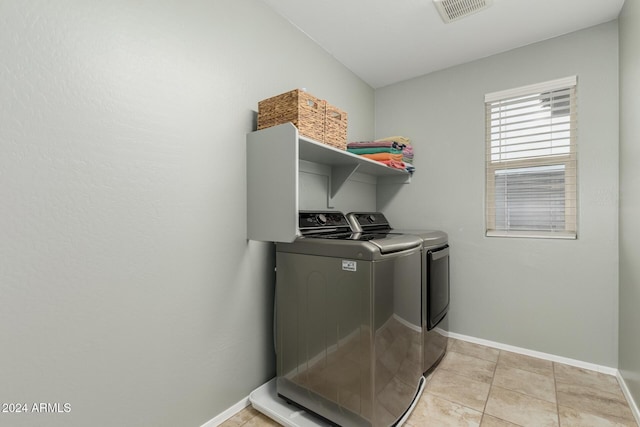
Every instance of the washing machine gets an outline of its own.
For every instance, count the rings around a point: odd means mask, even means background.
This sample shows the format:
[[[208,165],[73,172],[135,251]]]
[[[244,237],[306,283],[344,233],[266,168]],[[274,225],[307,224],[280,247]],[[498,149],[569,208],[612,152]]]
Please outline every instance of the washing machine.
[[[448,321],[447,314],[450,302],[449,255],[448,235],[444,231],[434,230],[399,230],[392,228],[384,214],[380,212],[351,212],[346,215],[353,231],[365,234],[370,233],[387,233],[387,235],[410,235],[419,237],[422,243],[420,272],[421,271],[422,324],[423,332],[423,369],[425,376],[434,369],[446,353],[448,338]]]
[[[277,367],[276,388],[278,397],[330,423],[345,426],[389,426],[402,424],[417,402],[424,386],[423,365],[423,335],[421,297],[421,261],[422,239],[411,235],[393,235],[375,232],[353,233],[345,215],[339,212],[319,212],[301,211],[299,215],[300,236],[293,243],[276,243],[276,301],[275,330]]]

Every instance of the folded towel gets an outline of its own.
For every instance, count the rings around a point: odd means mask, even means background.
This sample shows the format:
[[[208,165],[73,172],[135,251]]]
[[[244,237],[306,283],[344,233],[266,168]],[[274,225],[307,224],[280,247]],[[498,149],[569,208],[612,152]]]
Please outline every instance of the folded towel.
[[[361,141],[359,142],[349,142],[347,145],[348,148],[365,148],[384,147],[388,147],[397,149],[401,149],[403,148],[402,144],[392,141],[382,141],[378,142],[370,141]]]
[[[389,137],[378,139],[374,141],[367,141],[349,142],[347,145],[347,151],[360,155],[363,157],[380,162],[392,168],[405,170],[411,174],[416,170],[412,163],[414,158],[413,148],[409,139],[402,136],[389,136]]]
[[[347,147],[347,151],[356,154],[367,154],[384,153],[403,154],[402,150],[390,147],[381,147],[355,148]]]
[[[375,141],[375,142],[388,141],[394,141],[398,142],[402,144],[410,144],[410,140],[408,138],[401,136],[391,136],[389,137],[383,138],[376,140]]]
[[[402,154],[382,153],[377,153],[373,154],[363,154],[362,157],[368,158],[372,160],[378,160],[376,161],[387,160],[391,160],[402,161]]]
[[[414,154],[412,153],[408,153],[403,150],[402,154],[404,163],[405,162],[412,163],[414,158]]]
[[[388,166],[389,167],[397,169],[405,169],[405,165],[403,162],[394,160],[381,160],[380,163],[382,163]]]
[[[405,168],[407,171],[408,172],[411,174],[415,171],[415,167],[410,163],[406,162],[404,162]]]

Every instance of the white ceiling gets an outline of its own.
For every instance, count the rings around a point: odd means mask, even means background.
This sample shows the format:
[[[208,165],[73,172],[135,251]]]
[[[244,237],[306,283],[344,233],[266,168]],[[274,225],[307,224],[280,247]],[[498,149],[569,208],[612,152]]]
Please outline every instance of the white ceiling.
[[[442,69],[616,19],[625,0],[497,0],[487,9],[448,24],[444,24],[431,0],[262,0],[283,16],[371,86],[377,88]]]

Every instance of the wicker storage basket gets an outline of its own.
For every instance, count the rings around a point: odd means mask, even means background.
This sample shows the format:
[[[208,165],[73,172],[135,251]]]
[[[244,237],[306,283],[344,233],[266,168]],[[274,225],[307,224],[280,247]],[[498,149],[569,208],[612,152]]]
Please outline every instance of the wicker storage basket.
[[[285,93],[263,100],[258,103],[258,122],[257,126],[258,130],[285,123],[291,122],[297,127],[300,134],[320,142],[324,142],[325,124],[325,111],[326,101],[319,99],[300,89],[296,89]]]
[[[345,151],[347,142],[347,113],[327,103],[326,106],[325,122],[324,143]]]

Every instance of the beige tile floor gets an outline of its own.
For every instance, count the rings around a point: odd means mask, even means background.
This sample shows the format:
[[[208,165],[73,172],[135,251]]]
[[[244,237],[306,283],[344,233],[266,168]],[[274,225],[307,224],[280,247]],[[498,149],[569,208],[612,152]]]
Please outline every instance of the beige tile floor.
[[[600,373],[479,345],[460,340],[450,339],[447,354],[435,371],[429,376],[425,389],[418,404],[405,424],[410,427],[427,426],[466,426],[499,427],[521,426],[598,427],[638,426],[627,402],[615,377]],[[226,427],[276,426],[280,425],[249,406],[220,425]]]

